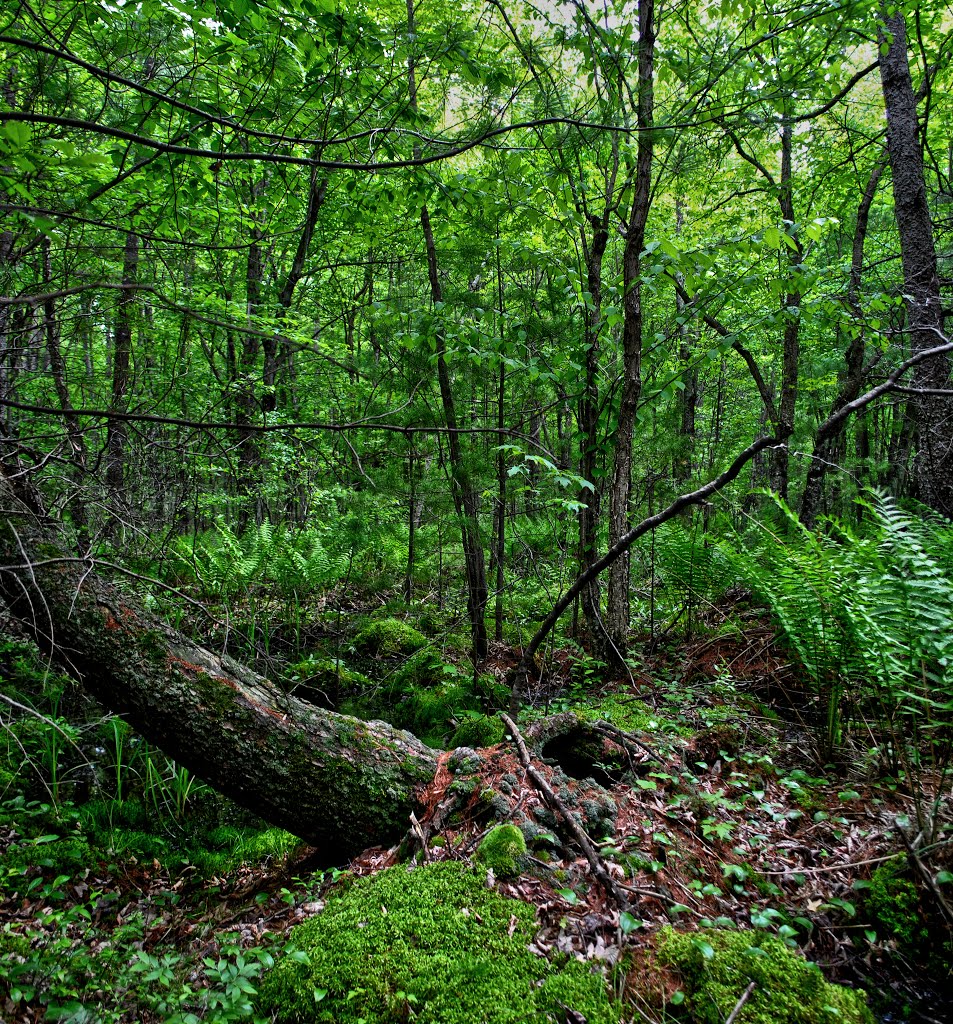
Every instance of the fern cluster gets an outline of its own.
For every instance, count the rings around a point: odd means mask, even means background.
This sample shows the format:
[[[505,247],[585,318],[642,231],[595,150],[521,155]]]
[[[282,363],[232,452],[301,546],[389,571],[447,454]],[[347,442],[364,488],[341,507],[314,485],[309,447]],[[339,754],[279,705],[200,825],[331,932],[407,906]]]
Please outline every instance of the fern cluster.
[[[346,554],[329,552],[324,531],[314,527],[297,531],[273,526],[266,521],[256,527],[252,526],[240,537],[222,521],[211,531],[193,538],[181,538],[172,552],[178,576],[196,581],[205,595],[225,600],[239,596],[255,585],[265,585],[284,598],[310,596],[332,586],[346,575],[349,559]]]
[[[785,641],[825,707],[823,744],[830,751],[839,743],[853,716],[874,711],[881,727],[896,739],[903,731],[932,732],[953,722],[953,602],[950,595],[953,564],[953,529],[951,525],[911,515],[886,496],[875,494],[863,504],[868,517],[862,534],[833,519],[826,521],[827,532],[816,534],[804,528],[787,506],[778,501],[783,523],[777,532],[763,531],[756,545],[721,544],[738,574],[770,610]]]

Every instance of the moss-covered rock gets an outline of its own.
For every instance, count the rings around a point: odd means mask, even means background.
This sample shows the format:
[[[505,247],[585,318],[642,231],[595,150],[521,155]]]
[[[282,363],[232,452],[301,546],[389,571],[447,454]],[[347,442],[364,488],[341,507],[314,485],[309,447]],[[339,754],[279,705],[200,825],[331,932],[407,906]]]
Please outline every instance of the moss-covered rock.
[[[693,933],[664,928],[660,936],[657,951],[659,961],[676,969],[685,983],[685,1009],[692,1024],[722,1024],[752,981],[756,986],[735,1019],[740,1024],[874,1024],[862,992],[827,982],[818,967],[777,937],[758,932],[711,929]]]
[[[487,889],[481,877],[452,861],[409,870],[399,866],[355,883],[343,895],[330,899],[324,912],[294,930],[293,940],[301,952],[283,957],[263,981],[257,1010],[283,1024],[383,1024],[410,1019],[422,1024],[542,1024],[565,1019],[571,1009],[592,1024],[618,1024],[620,1013],[608,998],[603,975],[574,960],[558,967],[526,949],[534,934],[534,909]]]
[[[387,618],[371,622],[358,633],[354,640],[354,647],[361,654],[377,657],[387,657],[408,656],[422,649],[427,643],[426,637],[408,623],[396,618]]]
[[[491,830],[479,845],[476,855],[476,859],[490,869],[499,877],[510,877],[519,874],[521,858],[526,854],[526,840],[521,830],[512,824],[502,824]]]
[[[455,666],[445,662],[438,652],[432,649],[421,649],[405,660],[396,670],[393,675],[393,685],[398,689],[407,689],[411,687],[425,688],[435,686],[453,679],[460,672]]]

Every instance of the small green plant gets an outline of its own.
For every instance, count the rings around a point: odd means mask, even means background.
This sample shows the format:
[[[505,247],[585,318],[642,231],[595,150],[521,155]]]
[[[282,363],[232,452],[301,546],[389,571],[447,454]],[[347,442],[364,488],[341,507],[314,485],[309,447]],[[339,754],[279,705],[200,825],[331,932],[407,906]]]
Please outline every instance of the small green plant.
[[[928,939],[928,931],[924,924],[920,909],[920,901],[916,886],[907,876],[905,857],[898,856],[881,865],[873,872],[868,887],[864,889],[863,907],[880,934],[896,940],[904,949],[913,952]]]

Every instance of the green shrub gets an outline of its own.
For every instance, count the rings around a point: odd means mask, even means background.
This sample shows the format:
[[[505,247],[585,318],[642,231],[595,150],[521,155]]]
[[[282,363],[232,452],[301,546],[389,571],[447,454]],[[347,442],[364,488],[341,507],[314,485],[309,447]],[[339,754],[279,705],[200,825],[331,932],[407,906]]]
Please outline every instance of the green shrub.
[[[293,938],[300,952],[282,957],[260,987],[258,1011],[282,1024],[386,1024],[411,1018],[419,1024],[538,1024],[565,1019],[570,1009],[591,1024],[619,1024],[619,1011],[608,999],[603,976],[576,960],[557,966],[530,953],[527,948],[535,933],[533,908],[487,889],[482,878],[455,862],[443,862],[411,870],[399,866],[355,883],[344,894],[330,900],[324,912],[293,930]]]
[[[738,1024],[874,1024],[863,993],[827,982],[817,966],[789,947],[779,938],[764,933],[711,929],[695,933],[677,932],[669,927],[662,930],[657,948],[659,961],[677,969],[685,983],[685,1006],[690,1024],[723,1024],[752,980],[756,986],[736,1018]]]

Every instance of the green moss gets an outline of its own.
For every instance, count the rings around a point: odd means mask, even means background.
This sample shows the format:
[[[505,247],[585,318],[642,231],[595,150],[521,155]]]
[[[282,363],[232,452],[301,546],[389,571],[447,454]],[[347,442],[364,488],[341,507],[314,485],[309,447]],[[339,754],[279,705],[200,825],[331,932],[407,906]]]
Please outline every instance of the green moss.
[[[478,702],[465,680],[445,682],[428,688],[410,687],[404,698],[392,711],[388,717],[396,726],[408,729],[416,735],[426,739],[440,739],[453,730],[458,713],[477,710]]]
[[[21,961],[30,955],[30,942],[25,936],[11,931],[8,923],[0,933],[0,960],[11,964],[15,959]]]
[[[80,869],[92,867],[96,863],[97,859],[86,840],[79,836],[68,836],[55,839],[49,842],[36,844],[29,842],[10,847],[2,861],[10,868],[38,866],[60,873],[70,874]]]
[[[908,949],[915,948],[928,939],[928,932],[923,923],[920,913],[920,902],[915,884],[904,876],[906,866],[905,857],[895,857],[878,868],[872,875],[864,902],[868,916],[881,934],[896,939],[900,945]]]
[[[605,720],[625,731],[657,734],[662,733],[685,736],[691,735],[692,731],[688,728],[671,719],[667,718],[641,701],[622,693],[611,693],[593,703],[583,703],[574,709],[580,717],[587,721]]]
[[[808,961],[778,938],[761,932],[718,930],[705,930],[695,933],[677,932],[667,926],[660,934],[657,950],[659,961],[677,969],[685,983],[685,1006],[691,1024],[723,1024],[752,980],[756,986],[736,1018],[739,1024],[874,1024],[863,993],[827,982],[816,965]]]
[[[477,860],[491,869],[500,877],[509,877],[518,875],[520,860],[526,853],[526,842],[522,830],[511,824],[502,824],[491,830],[480,844],[476,854]]]
[[[413,869],[397,867],[354,883],[342,896],[330,900],[324,912],[293,930],[293,940],[302,954],[283,957],[261,984],[258,1011],[282,1024],[385,1024],[410,1019],[420,1024],[538,1024],[566,1019],[566,1008],[574,1010],[592,1024],[619,1024],[619,1010],[610,1003],[602,976],[576,960],[557,967],[527,951],[535,930],[533,908],[486,889],[482,878],[453,861]]]
[[[400,619],[389,618],[369,623],[359,632],[354,641],[354,646],[360,653],[378,657],[393,657],[412,654],[426,646],[427,640],[418,630]]]
[[[412,686],[421,687],[431,687],[437,685],[458,674],[457,668],[444,661],[437,652],[431,649],[423,649],[413,654],[398,668],[393,677],[393,683],[399,691]]]
[[[495,745],[502,742],[505,733],[505,729],[501,720],[496,716],[490,716],[479,714],[474,714],[465,718],[452,735],[448,743],[451,748],[464,746],[471,747],[486,747]]]

